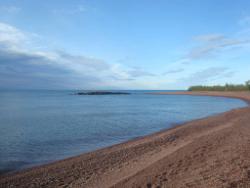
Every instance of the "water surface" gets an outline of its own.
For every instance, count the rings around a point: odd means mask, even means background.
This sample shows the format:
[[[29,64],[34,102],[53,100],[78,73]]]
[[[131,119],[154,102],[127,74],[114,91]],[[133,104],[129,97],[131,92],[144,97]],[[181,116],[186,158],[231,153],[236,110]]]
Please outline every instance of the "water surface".
[[[246,106],[246,103],[238,99],[232,99],[220,97],[195,96],[179,95],[153,95],[143,94],[146,91],[134,92],[130,95],[118,95],[88,96],[72,95],[73,91],[0,91],[0,171],[4,172],[16,170],[61,159],[97,149],[106,146],[122,142],[137,137],[145,135],[168,128],[176,124],[191,120],[208,116],[240,107]]]

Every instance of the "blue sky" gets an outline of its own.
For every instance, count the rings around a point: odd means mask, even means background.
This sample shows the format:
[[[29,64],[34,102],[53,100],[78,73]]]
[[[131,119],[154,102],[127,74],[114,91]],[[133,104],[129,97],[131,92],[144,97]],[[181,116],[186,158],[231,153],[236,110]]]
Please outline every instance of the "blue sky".
[[[250,78],[250,1],[246,0],[235,1],[231,0],[171,0],[160,1],[146,0],[133,0],[71,1],[56,0],[32,1],[25,0],[19,1],[8,1],[0,0],[0,88],[23,89],[185,89],[191,85],[206,84],[243,83]]]

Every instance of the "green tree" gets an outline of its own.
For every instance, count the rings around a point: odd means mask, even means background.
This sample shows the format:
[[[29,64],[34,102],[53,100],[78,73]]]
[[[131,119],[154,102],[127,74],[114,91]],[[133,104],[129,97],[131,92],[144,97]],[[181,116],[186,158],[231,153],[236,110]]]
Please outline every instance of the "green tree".
[[[207,86],[201,85],[193,86],[189,87],[188,91],[250,91],[250,80],[248,80],[248,81],[244,83],[246,84],[228,84],[228,83],[224,85],[219,85]]]
[[[248,80],[247,82],[246,80],[246,85],[248,88],[249,91],[250,89],[250,80]]]

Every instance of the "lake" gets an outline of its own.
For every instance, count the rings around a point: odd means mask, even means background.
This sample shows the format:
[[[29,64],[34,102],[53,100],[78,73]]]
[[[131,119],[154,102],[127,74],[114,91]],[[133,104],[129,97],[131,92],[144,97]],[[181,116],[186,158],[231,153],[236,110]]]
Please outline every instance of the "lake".
[[[230,110],[236,108],[243,107],[247,105],[244,101],[237,99],[232,99],[221,97],[195,96],[179,95],[158,95],[144,94],[150,91],[127,91],[133,93],[130,95],[74,95],[75,91],[38,91],[0,91],[0,169],[1,173],[17,170],[46,163],[98,149],[107,146],[119,143],[138,137],[159,131],[187,121],[205,117]]]

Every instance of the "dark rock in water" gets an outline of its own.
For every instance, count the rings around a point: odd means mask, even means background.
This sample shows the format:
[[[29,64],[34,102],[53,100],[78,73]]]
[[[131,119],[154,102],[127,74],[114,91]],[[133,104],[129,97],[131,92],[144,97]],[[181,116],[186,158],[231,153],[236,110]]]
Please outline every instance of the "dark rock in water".
[[[92,91],[88,92],[79,92],[75,94],[80,95],[127,95],[131,93],[123,92],[118,92],[104,91]]]

